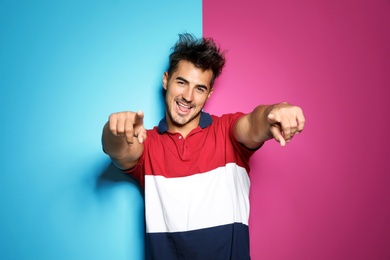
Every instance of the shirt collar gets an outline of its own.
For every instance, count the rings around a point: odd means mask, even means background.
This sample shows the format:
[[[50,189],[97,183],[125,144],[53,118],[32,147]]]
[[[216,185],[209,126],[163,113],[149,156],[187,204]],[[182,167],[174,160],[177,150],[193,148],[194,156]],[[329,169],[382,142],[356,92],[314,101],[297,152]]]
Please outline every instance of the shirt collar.
[[[212,119],[211,115],[205,112],[201,111],[199,125],[202,129],[207,127],[211,125],[212,121]],[[158,128],[158,132],[161,134],[168,131],[168,125],[166,119],[166,117],[164,117],[159,123]]]

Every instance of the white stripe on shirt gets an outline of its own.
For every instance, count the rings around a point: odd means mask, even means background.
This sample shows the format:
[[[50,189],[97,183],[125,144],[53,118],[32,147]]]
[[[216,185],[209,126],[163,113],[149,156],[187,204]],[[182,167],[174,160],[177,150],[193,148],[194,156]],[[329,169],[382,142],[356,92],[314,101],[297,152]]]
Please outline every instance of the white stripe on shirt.
[[[161,176],[145,175],[145,198],[147,233],[164,232],[178,232],[194,230],[235,223],[242,223],[248,226],[249,212],[249,196],[250,180],[245,168],[239,166],[234,163],[230,163],[223,167],[220,167],[211,171],[180,178],[168,178]]]

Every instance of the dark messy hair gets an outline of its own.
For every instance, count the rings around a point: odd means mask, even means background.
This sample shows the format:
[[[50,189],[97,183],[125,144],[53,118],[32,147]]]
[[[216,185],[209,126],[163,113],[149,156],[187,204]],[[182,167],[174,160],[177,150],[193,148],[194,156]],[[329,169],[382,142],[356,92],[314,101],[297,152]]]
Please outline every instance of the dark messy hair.
[[[219,47],[218,48],[212,38],[203,38],[197,39],[194,35],[187,33],[179,34],[179,39],[176,43],[172,48],[173,52],[169,55],[169,65],[168,72],[169,78],[177,69],[179,61],[184,60],[188,61],[192,63],[198,68],[205,70],[212,69],[213,75],[211,81],[211,87],[212,87],[216,78],[220,75],[225,64],[225,51],[221,51]]]

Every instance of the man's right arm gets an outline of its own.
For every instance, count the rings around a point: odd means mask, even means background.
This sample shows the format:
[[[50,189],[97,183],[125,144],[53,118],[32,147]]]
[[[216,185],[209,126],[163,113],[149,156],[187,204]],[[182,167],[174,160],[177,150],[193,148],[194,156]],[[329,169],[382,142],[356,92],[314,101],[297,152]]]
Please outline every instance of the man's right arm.
[[[104,152],[109,155],[114,164],[121,169],[129,169],[135,166],[142,154],[144,149],[144,145],[143,143],[146,138],[146,131],[143,124],[143,119],[144,115],[141,111],[135,112],[126,111],[128,112],[122,112],[111,114],[108,121],[103,128],[102,141]]]

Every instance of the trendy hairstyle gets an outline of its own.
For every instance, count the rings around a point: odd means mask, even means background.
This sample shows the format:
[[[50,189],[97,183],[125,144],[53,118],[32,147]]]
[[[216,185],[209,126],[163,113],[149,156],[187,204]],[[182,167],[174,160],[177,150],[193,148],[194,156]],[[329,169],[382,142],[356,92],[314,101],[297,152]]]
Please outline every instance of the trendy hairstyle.
[[[213,39],[209,38],[202,38],[198,39],[192,34],[185,33],[183,34],[179,34],[179,39],[176,43],[172,48],[173,52],[170,54],[169,59],[168,78],[177,70],[178,64],[181,60],[185,60],[191,62],[198,68],[205,70],[212,69],[213,75],[211,81],[211,87],[212,87],[216,78],[220,75],[225,64],[225,51],[221,51],[219,47],[217,47]]]

